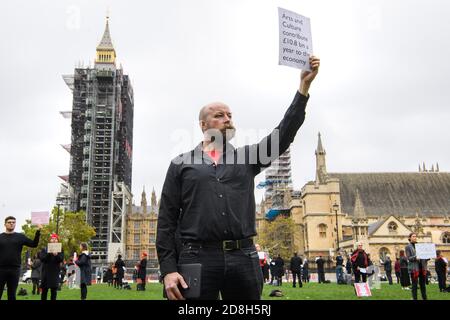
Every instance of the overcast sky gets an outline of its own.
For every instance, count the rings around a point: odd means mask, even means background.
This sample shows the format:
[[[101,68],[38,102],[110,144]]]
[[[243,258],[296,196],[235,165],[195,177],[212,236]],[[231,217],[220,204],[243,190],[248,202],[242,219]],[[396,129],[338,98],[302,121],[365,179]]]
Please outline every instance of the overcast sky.
[[[200,107],[212,101],[222,101],[230,106],[238,132],[234,144],[254,143],[278,124],[298,87],[300,70],[278,65],[278,6],[311,18],[314,53],[321,58],[321,71],[311,87],[306,119],[292,146],[293,185],[298,190],[315,176],[315,150],[319,130],[327,153],[328,172],[416,172],[420,163],[425,162],[428,167],[438,162],[441,171],[449,171],[450,165],[450,59],[450,4],[445,0],[348,1],[202,0],[130,1],[10,1],[2,3],[0,14],[1,64],[0,101],[0,217],[16,215],[19,227],[33,211],[49,211],[53,205],[61,182],[57,176],[68,174],[70,156],[60,145],[70,143],[71,131],[70,122],[58,113],[63,110],[72,110],[72,95],[60,75],[73,73],[74,66],[93,64],[96,48],[103,34],[106,14],[109,9],[111,34],[118,58],[133,84],[135,97],[134,111],[133,192],[139,204],[143,184],[149,192],[154,187],[159,196],[170,159],[178,153],[192,149],[201,139],[197,118]],[[262,191],[257,190],[257,203],[261,199]],[[256,178],[256,183],[264,179],[261,175]]]

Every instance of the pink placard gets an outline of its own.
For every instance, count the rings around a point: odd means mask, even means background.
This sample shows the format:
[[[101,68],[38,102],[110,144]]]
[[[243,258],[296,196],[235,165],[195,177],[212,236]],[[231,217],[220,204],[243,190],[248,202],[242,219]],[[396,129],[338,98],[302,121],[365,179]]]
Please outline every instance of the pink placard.
[[[33,225],[39,225],[37,224],[45,225],[49,224],[49,212],[32,212],[31,215],[31,221]]]

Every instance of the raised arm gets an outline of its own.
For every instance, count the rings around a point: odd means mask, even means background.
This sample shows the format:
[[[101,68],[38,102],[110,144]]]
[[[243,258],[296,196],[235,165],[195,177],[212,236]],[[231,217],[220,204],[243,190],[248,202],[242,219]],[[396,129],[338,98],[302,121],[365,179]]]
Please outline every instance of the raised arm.
[[[23,245],[25,245],[32,248],[36,248],[38,246],[40,238],[40,234],[41,226],[39,226],[37,231],[36,231],[34,239],[32,240],[25,236],[23,238]]]
[[[300,84],[292,103],[286,112],[283,118],[276,128],[269,135],[264,138],[257,144],[249,146],[246,156],[249,164],[254,164],[254,172],[256,176],[263,168],[270,166],[271,162],[276,159],[287,150],[289,146],[293,141],[297,132],[303,123],[305,118],[305,110],[307,102],[309,98],[309,90],[312,82],[318,74],[320,63],[320,59],[314,56],[309,59],[313,71],[302,71],[301,76]]]

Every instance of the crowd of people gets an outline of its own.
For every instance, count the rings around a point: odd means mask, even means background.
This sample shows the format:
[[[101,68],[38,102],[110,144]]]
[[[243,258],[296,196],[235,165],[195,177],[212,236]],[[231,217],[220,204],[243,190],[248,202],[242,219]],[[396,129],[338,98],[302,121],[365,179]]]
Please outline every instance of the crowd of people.
[[[380,280],[386,281],[389,285],[393,285],[392,271],[394,270],[396,278],[397,284],[400,284],[402,290],[411,290],[413,300],[418,299],[418,286],[420,289],[422,299],[427,300],[426,285],[430,283],[431,273],[427,265],[428,259],[420,259],[416,257],[415,246],[417,242],[417,236],[414,232],[409,235],[409,243],[404,250],[399,250],[399,257],[393,262],[388,254],[381,258],[379,265],[383,267],[384,275],[380,275]],[[332,281],[326,280],[325,265],[328,265],[328,271],[335,271],[337,284],[342,284],[365,283],[375,275],[375,265],[371,259],[370,254],[365,251],[362,243],[358,243],[356,249],[344,259],[344,256],[339,251],[333,260],[329,259],[325,260],[322,256],[318,256],[315,260],[318,283],[328,283]],[[267,255],[260,254],[259,261],[263,276],[264,282],[270,285],[282,286],[283,278],[288,281],[292,275],[292,287],[303,287],[302,283],[309,282],[311,277],[307,257],[303,258],[295,252],[289,263],[286,267],[283,259],[279,254],[273,259],[269,259]],[[440,250],[436,250],[435,266],[436,280],[439,286],[439,292],[448,292],[448,288],[446,282],[448,271],[448,261],[442,254]],[[257,251],[261,253],[260,245],[256,245]],[[269,271],[271,278],[269,282]]]
[[[49,246],[42,248],[27,262],[27,266],[31,271],[32,295],[40,295],[40,300],[47,300],[50,291],[50,300],[57,300],[58,292],[65,283],[69,289],[80,289],[80,300],[87,300],[88,287],[92,282],[92,265],[87,243],[82,242],[79,247],[78,256],[75,252],[72,257],[66,260],[63,250],[51,251]],[[0,234],[0,301],[6,285],[8,300],[16,300],[16,293],[19,282],[22,267],[21,258],[22,249],[25,245],[34,249],[39,245],[41,225],[38,225],[33,241],[23,234],[14,232],[16,221],[15,217],[10,216],[5,218],[5,232]],[[125,264],[120,254],[117,259],[103,274],[103,281],[118,289],[124,288]],[[147,253],[143,251],[140,262],[135,267],[136,273],[137,291],[144,291],[147,277]],[[49,244],[59,244],[61,240],[58,234],[52,233],[49,240]]]

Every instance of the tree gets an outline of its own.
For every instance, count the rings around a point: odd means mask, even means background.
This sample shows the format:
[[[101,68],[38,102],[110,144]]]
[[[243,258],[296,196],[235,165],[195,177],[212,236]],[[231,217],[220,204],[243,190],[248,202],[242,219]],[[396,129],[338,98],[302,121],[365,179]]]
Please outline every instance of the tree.
[[[261,247],[266,249],[271,257],[276,257],[279,253],[284,259],[288,259],[293,256],[294,251],[293,242],[293,234],[295,225],[293,220],[291,217],[287,217],[280,215],[272,221],[265,223],[265,224],[259,236],[260,242]]]
[[[65,211],[60,209],[59,219],[58,234],[64,253],[66,259],[70,257],[75,252],[79,250],[79,244],[82,242],[87,242],[96,234],[94,229],[86,223],[86,213],[83,211],[75,212]],[[24,247],[22,254],[22,258],[25,258],[26,251],[30,250],[30,257],[32,257],[48,244],[49,240],[51,234],[56,232],[57,219],[58,215],[58,208],[54,207],[51,214],[49,224],[44,226],[41,231],[41,235],[38,247],[36,248],[32,248]],[[36,231],[36,226],[32,225],[30,220],[26,220],[26,224],[21,227],[27,237],[33,239]]]

